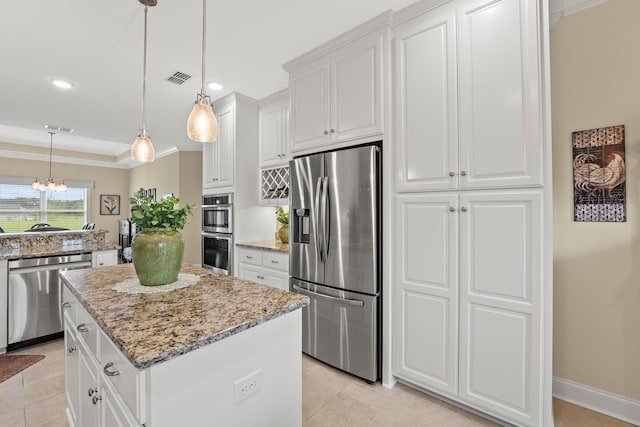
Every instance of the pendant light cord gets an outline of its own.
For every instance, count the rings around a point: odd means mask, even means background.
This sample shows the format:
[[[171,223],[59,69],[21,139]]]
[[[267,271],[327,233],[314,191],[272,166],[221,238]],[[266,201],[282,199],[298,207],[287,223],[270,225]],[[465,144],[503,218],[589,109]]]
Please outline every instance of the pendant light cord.
[[[52,148],[53,132],[49,132],[50,136],[50,157],[49,178],[51,181],[52,177]]]
[[[202,51],[202,84],[201,93],[204,97],[205,93],[205,73],[206,51],[206,0],[203,0],[203,28]]]
[[[146,99],[146,79],[147,45],[147,17],[148,7],[145,3],[144,16],[144,34],[143,73],[142,103],[142,130],[143,136],[146,136],[146,113],[145,109]]]

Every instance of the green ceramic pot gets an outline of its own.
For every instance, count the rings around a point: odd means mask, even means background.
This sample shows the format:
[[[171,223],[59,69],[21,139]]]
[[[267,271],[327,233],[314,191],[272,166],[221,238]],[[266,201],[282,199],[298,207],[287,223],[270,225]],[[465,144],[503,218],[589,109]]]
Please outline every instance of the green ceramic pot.
[[[176,281],[182,263],[184,251],[184,243],[181,233],[177,231],[153,231],[144,229],[135,235],[132,244],[132,255],[134,267],[141,284],[147,286],[155,286],[168,284]]]
[[[283,244],[288,244],[289,240],[289,229],[288,225],[282,225],[278,232],[278,236],[280,240]]]

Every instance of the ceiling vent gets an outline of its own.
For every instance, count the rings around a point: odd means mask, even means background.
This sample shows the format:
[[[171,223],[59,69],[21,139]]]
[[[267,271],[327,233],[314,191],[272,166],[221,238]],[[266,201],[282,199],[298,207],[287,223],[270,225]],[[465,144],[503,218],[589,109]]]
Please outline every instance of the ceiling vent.
[[[181,85],[186,81],[192,77],[192,76],[182,72],[177,71],[166,80],[177,85]]]
[[[72,128],[64,127],[56,125],[47,124],[43,127],[48,130],[54,132],[71,133],[75,130]]]

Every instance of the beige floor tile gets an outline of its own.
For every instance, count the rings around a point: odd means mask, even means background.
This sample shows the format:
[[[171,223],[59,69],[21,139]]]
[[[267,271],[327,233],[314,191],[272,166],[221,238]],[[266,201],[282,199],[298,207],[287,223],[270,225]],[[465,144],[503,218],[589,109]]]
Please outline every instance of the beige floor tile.
[[[66,401],[64,391],[63,392],[31,404],[25,407],[25,413],[26,423],[28,427],[34,426],[67,427],[68,425],[65,412]]]
[[[25,421],[24,408],[18,405],[14,405],[6,408],[4,407],[0,408],[0,426],[22,427],[26,427]],[[1,392],[0,396],[2,396]]]

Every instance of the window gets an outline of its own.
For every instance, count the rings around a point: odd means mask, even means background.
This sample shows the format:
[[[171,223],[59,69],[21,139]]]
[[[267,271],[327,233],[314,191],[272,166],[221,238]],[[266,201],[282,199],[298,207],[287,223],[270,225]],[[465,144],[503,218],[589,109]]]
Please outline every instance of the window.
[[[89,190],[83,186],[74,187],[69,184],[66,192],[57,193],[49,190],[41,192],[32,189],[30,184],[4,183],[8,179],[0,180],[0,226],[6,232],[22,232],[39,223],[46,223],[52,226],[65,228],[73,230],[80,230],[84,224],[88,222],[88,198]]]

